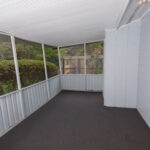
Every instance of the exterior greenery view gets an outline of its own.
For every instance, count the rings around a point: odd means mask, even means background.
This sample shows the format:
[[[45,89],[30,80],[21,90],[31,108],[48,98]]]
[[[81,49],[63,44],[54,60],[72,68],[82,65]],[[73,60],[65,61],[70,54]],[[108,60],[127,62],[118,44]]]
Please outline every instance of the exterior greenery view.
[[[86,45],[86,70],[88,74],[102,74],[103,72],[103,42],[98,42],[94,43],[90,43]]]
[[[15,38],[16,49],[19,69],[19,71],[21,83],[22,88],[23,88],[32,84],[45,80],[45,76],[43,56],[42,48],[41,44]],[[8,93],[17,90],[17,86],[16,73],[14,65],[14,61],[10,36],[0,34],[0,95]],[[84,45],[82,44],[78,45],[62,48],[60,50],[62,65],[62,70],[64,74],[83,74],[84,72]],[[87,68],[86,69],[88,74],[101,74],[103,70],[103,43],[98,42],[96,43],[92,43],[86,44],[86,64]],[[58,74],[59,72],[59,66],[58,55],[56,47],[45,45],[46,67],[47,65],[48,78],[49,78]]]
[[[84,72],[84,46],[83,44],[81,45],[70,46],[68,47],[60,48],[60,52],[62,65],[62,70],[63,74],[83,74]]]
[[[84,45],[82,44],[83,45],[78,45],[66,47],[64,47],[60,49],[62,65],[62,72],[65,74],[83,74],[84,72]],[[101,74],[103,71],[103,42],[97,42],[93,43],[90,43],[86,44],[86,70],[87,74]]]
[[[21,84],[22,88],[41,81],[46,79],[45,78],[44,65],[43,58],[43,54],[41,44],[39,44],[23,40],[16,38],[16,48],[18,61],[19,69]],[[5,35],[0,35],[0,95],[5,94],[12,91],[17,90],[16,72],[15,71],[13,55],[12,50],[10,37]],[[54,76],[58,74],[58,63],[57,50],[52,47],[49,46],[45,48],[46,57],[47,62],[46,62],[48,73],[48,77],[50,77]]]

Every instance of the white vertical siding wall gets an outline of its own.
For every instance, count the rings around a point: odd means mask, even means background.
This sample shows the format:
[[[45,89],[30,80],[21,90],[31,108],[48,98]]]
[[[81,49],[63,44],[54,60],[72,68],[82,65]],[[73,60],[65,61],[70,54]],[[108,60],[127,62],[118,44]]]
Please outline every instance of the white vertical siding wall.
[[[103,76],[102,74],[98,75],[90,74],[64,74],[66,75],[61,75],[61,86],[62,90],[66,90],[83,91],[102,91],[103,89]]]
[[[103,74],[87,74],[86,77],[86,91],[103,91]]]
[[[136,108],[137,93],[137,89],[138,67],[139,48],[140,36],[140,25],[141,25],[140,21],[135,21],[131,23],[123,26],[117,30],[110,30],[106,31],[105,47],[104,56],[104,105],[106,106],[119,107]]]
[[[138,95],[137,104],[137,108],[140,113],[149,126],[150,128],[150,11],[142,18],[141,30],[140,49],[139,62],[139,66],[138,89]]]
[[[15,91],[17,92],[13,92],[3,96],[0,96],[0,136],[2,136],[4,134],[11,128],[17,124],[22,120],[23,120],[24,116],[23,118],[22,107],[22,99],[20,98],[21,94],[20,96],[20,91]]]
[[[49,87],[50,99],[48,97],[47,86],[47,82],[46,80],[32,85],[25,88],[21,89],[21,91],[16,91],[3,96],[0,96],[0,136],[4,135],[7,132],[15,126],[30,115],[37,110],[55,96],[62,90],[60,84],[62,84],[62,88],[66,90],[87,91],[102,91],[103,79],[103,75],[57,75],[49,79],[48,80]],[[61,76],[62,80],[60,80],[60,76]],[[22,92],[22,95],[19,93]],[[22,101],[23,99],[23,103],[22,105]],[[23,115],[25,115],[25,118],[24,117]]]
[[[5,95],[4,96],[0,96],[0,137],[3,135],[15,126],[30,115],[46,103],[52,98],[58,94],[61,91],[60,86],[60,76],[58,75],[49,79],[48,78],[48,82],[50,89],[49,93],[51,98],[49,100],[48,96],[47,85],[47,80],[37,83],[22,89]],[[23,99],[23,103],[22,105],[22,101]],[[22,96],[21,94],[22,91]],[[24,117],[25,114],[25,118]]]
[[[39,83],[38,83],[30,86],[26,88],[22,89],[22,93],[24,105],[25,115],[26,117],[33,113],[35,111],[48,101],[48,97],[47,88],[46,81],[44,81]]]
[[[18,84],[19,90],[9,94],[2,96],[0,96],[0,137],[3,135],[19,123],[30,115],[37,110],[55,96],[62,90],[66,90],[87,91],[102,91],[103,87],[103,75],[88,75],[84,74],[80,75],[76,74],[70,75],[58,75],[53,77],[49,79],[47,79],[46,63],[44,47],[44,44],[42,44],[43,54],[44,55],[45,71],[46,80],[43,81],[32,85],[22,89],[21,88],[17,63],[17,59],[15,45],[14,38],[12,35],[12,41],[14,53],[14,58],[15,58],[18,81]],[[60,58],[59,47],[58,49],[60,68],[60,74],[61,72],[61,63]]]
[[[62,90],[68,90],[81,91],[85,91],[85,75],[83,74],[64,74],[62,75],[61,76],[61,86]]]
[[[58,76],[53,77],[48,80],[50,92],[51,99],[52,98],[58,94],[61,90],[60,86],[61,88],[60,83],[60,75],[56,75]]]

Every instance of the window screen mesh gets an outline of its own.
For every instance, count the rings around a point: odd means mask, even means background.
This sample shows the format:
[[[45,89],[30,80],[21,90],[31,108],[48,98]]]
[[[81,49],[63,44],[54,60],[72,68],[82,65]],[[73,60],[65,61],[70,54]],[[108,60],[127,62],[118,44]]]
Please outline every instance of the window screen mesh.
[[[103,71],[103,43],[99,43],[97,42],[95,43],[90,43],[86,45],[86,70],[87,74],[101,74]]]
[[[21,83],[22,87],[25,87],[32,84],[39,82],[43,80],[45,80],[44,64],[43,57],[42,47],[41,44],[31,42],[23,40],[16,38],[16,46],[17,56],[18,60],[19,68]]]
[[[62,66],[62,70],[63,74],[83,74],[84,72],[84,45],[74,45],[76,46],[65,47],[60,49],[61,58]]]
[[[45,49],[46,63],[48,75],[49,78],[58,74],[59,72],[59,66],[58,53],[57,48],[45,45]]]
[[[16,73],[15,72],[14,62],[12,48],[10,36],[0,34],[0,95],[8,93],[13,91],[17,89]]]

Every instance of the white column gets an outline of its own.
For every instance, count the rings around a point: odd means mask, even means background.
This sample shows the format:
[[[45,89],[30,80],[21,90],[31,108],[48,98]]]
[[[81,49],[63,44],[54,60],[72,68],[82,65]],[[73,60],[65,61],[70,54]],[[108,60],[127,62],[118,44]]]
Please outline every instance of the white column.
[[[50,90],[48,80],[48,76],[46,62],[45,49],[45,48],[43,43],[42,42],[42,47],[43,55],[44,65],[45,75],[47,87],[48,99],[49,101],[50,97]]]
[[[84,68],[85,80],[85,91],[87,91],[87,81],[86,68],[86,43],[84,43]]]
[[[14,36],[11,36],[12,49],[13,53],[14,61],[15,66],[16,76],[18,88],[18,90],[21,90],[21,84],[19,72],[18,64],[16,51],[15,40]]]
[[[60,74],[59,77],[60,88],[60,92],[62,88],[61,84],[61,80],[62,70],[61,58],[60,53],[60,49],[61,48],[57,47],[58,53],[59,65]]]
[[[43,55],[44,65],[45,75],[46,81],[48,79],[48,75],[47,71],[46,62],[45,51],[45,47],[43,43],[42,42],[42,47]]]
[[[21,88],[21,84],[19,70],[17,58],[16,49],[15,40],[14,36],[11,36],[12,50],[13,52],[14,62],[16,74],[17,84],[19,92],[21,103],[22,116],[24,119],[25,115],[23,101],[22,92]]]
[[[84,74],[86,74],[86,43],[84,43]]]
[[[59,66],[60,74],[61,76],[62,74],[62,67],[60,54],[60,49],[61,48],[57,47],[58,51]]]

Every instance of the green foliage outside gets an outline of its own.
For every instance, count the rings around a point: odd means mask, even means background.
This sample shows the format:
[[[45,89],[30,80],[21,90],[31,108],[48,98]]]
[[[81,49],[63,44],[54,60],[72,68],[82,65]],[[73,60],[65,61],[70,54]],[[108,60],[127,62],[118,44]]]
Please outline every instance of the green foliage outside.
[[[37,43],[32,42],[23,40],[16,38],[15,40],[17,56],[18,60],[20,77],[22,87],[25,87],[38,82],[45,80],[44,64],[43,59],[42,45]],[[0,34],[0,95],[8,93],[13,91],[17,89],[16,72],[15,73],[14,60],[12,51],[12,47],[10,37],[5,35]],[[46,61],[47,66],[48,76],[49,78],[58,74],[59,67],[57,49],[54,49],[54,47],[48,46],[45,47],[46,58],[47,62]]]
[[[49,62],[50,62],[56,65],[57,67],[57,75],[59,72],[59,65],[58,54],[57,49],[54,48],[49,46],[45,46],[45,51],[46,61]],[[47,67],[48,77],[49,78],[53,76],[51,70],[50,71]]]
[[[19,68],[21,83],[22,87],[25,87],[38,82],[45,80],[45,76],[43,59],[43,55],[42,48],[41,44],[35,43],[28,41],[22,40],[17,38],[15,39],[16,43],[17,56],[18,60]],[[15,70],[11,42],[10,37],[5,35],[0,35],[0,95],[8,93],[17,89],[16,73]],[[59,65],[57,49],[54,47],[49,46],[45,46],[45,50],[46,60],[48,75],[49,78],[58,74],[59,69]],[[99,68],[100,67],[102,63],[102,59],[98,58],[103,54],[99,51],[102,50],[103,44],[96,43],[94,44],[88,44],[87,47],[87,55],[91,56],[91,59],[87,60],[87,67],[91,68],[93,66],[97,68]],[[84,50],[83,45],[75,45],[77,46],[73,46],[60,49],[61,58],[68,57],[72,58],[72,56],[84,56]],[[100,69],[96,69],[96,73],[102,73],[102,68]]]
[[[74,46],[68,47],[60,48],[60,52],[61,58],[62,59],[67,56],[68,58],[69,56],[71,60],[72,56],[84,56],[84,46],[82,45],[76,45]]]
[[[9,60],[13,60],[12,49],[11,48],[11,44],[7,42],[3,42],[1,43],[0,41],[0,60],[4,60],[5,59]]]
[[[20,76],[22,87],[25,87],[32,84],[36,83],[40,81],[45,80],[45,75],[43,67],[44,66],[44,62],[40,60],[19,60],[18,62],[20,74]],[[17,86],[16,75],[14,67],[14,61],[12,60],[1,60],[0,63],[0,95],[5,94],[9,92],[13,91],[17,89]],[[51,72],[51,76],[53,76],[57,75],[57,72],[58,68],[55,64],[48,62],[47,63],[47,69]]]
[[[90,56],[86,59],[87,74],[102,74],[103,72],[103,43],[101,42],[95,42],[97,43],[92,43],[86,44],[86,56]],[[68,62],[68,65],[71,66],[71,64],[75,64],[73,57],[76,56],[84,56],[84,49],[83,45],[74,45],[76,46],[66,47],[60,48],[60,52],[62,61],[62,65],[64,65],[65,58],[70,59]],[[62,66],[63,71],[64,73],[66,68],[66,70],[69,69],[64,67],[66,66]],[[76,60],[81,60],[81,57],[76,57]],[[78,64],[75,65],[81,68]],[[77,64],[77,61],[76,62]],[[71,73],[71,70],[70,71]]]
[[[42,48],[41,44],[35,43],[28,41],[23,40],[16,38],[15,42],[16,44],[17,58],[20,59],[39,60],[43,60],[43,55]]]
[[[55,49],[49,46],[45,46],[45,51],[46,61],[51,62],[58,66],[59,68],[59,64],[58,55],[57,49]]]
[[[14,66],[14,61],[12,60],[1,60],[0,63],[0,95],[5,94],[12,91],[17,89],[16,78],[16,76]]]
[[[86,62],[87,68],[87,73],[98,74],[102,74],[103,72],[103,43],[96,42],[98,43],[91,43],[87,44],[87,45],[86,49],[87,47],[86,54],[88,56],[90,56],[90,58],[88,58]]]

